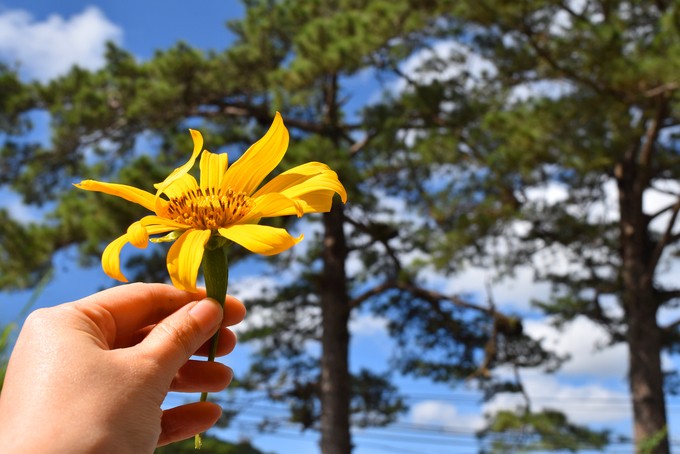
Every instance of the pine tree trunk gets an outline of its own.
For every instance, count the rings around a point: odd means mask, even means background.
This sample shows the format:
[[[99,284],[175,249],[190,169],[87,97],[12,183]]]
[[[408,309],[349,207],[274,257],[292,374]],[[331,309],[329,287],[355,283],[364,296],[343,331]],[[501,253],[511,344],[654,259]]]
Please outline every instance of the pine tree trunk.
[[[663,378],[660,359],[661,347],[660,332],[656,322],[656,311],[652,307],[651,301],[638,300],[637,302],[631,301],[628,314],[628,343],[630,356],[629,361],[629,381],[633,407],[635,444],[639,447],[635,452],[644,453],[640,448],[645,441],[658,437],[666,427],[666,417],[665,400],[663,388]],[[662,454],[669,453],[668,436],[660,440],[655,449],[645,453]]]
[[[345,264],[347,249],[343,227],[344,221],[344,211],[342,205],[336,205],[331,212],[324,215],[323,269],[320,292],[323,330],[322,329],[321,386],[321,404],[322,408],[321,425],[321,453],[326,454],[349,454],[351,450],[351,442],[349,418],[350,412],[349,402],[351,397],[348,354],[349,338],[349,305],[346,283]]]
[[[667,426],[661,355],[662,348],[660,328],[656,319],[658,304],[654,297],[654,282],[655,266],[650,264],[652,244],[650,240],[646,216],[644,215],[642,197],[648,182],[639,164],[636,153],[629,153],[626,160],[618,166],[616,174],[618,182],[620,215],[620,228],[622,267],[622,297],[627,325],[627,339],[629,351],[629,384],[633,409],[636,452],[640,454],[666,454],[670,452],[668,436],[661,437]],[[659,439],[653,450],[643,449],[652,439]]]

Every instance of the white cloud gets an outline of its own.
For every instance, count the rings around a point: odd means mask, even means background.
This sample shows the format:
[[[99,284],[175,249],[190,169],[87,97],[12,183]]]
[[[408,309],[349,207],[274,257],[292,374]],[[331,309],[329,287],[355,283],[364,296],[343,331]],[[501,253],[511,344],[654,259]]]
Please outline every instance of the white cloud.
[[[248,312],[244,320],[233,328],[237,332],[242,331],[263,325],[265,320],[271,317],[271,310],[253,307],[248,302],[267,295],[270,290],[276,286],[277,282],[275,279],[264,276],[249,276],[244,278],[231,280],[229,287],[229,293],[240,300],[246,305]]]
[[[428,425],[441,426],[444,428],[460,430],[462,428],[476,431],[481,429],[484,425],[484,420],[482,416],[478,415],[461,415],[455,406],[445,402],[434,400],[427,400],[411,406],[410,417],[411,423],[419,425]]]
[[[553,205],[565,201],[568,197],[568,188],[564,185],[554,182],[556,183],[550,183],[544,186],[536,186],[528,188],[527,189],[524,194],[528,201],[542,203],[549,205]]]
[[[522,83],[514,86],[509,96],[509,103],[524,102],[532,98],[541,98],[558,99],[572,93],[575,89],[574,85],[568,81],[552,80],[541,80],[539,81]]]
[[[524,322],[524,329],[527,334],[536,339],[543,339],[542,343],[544,347],[561,355],[567,354],[571,356],[570,360],[565,363],[560,370],[560,375],[579,376],[586,376],[592,378],[612,378],[625,380],[628,366],[628,352],[625,344],[618,344],[614,346],[605,348],[597,348],[606,345],[608,335],[604,329],[583,316],[579,316],[572,322],[564,326],[561,331],[549,325],[548,321],[544,320],[540,321],[530,320]]]
[[[530,302],[535,299],[546,299],[550,293],[550,284],[543,282],[537,282],[534,278],[534,271],[528,267],[520,267],[510,276],[499,278],[497,270],[472,266],[468,266],[454,276],[447,276],[437,272],[429,267],[422,267],[420,277],[426,286],[448,295],[468,295],[483,305],[491,296],[496,308],[505,311],[512,311],[525,312],[534,310]],[[487,294],[489,285],[491,290],[491,295]]]
[[[25,205],[22,201],[21,197],[16,193],[3,187],[0,191],[0,200],[2,200],[2,205],[0,208],[6,209],[12,219],[22,224],[28,224],[34,222],[39,222],[43,217],[48,208],[45,207],[41,208]]]
[[[489,60],[476,53],[464,44],[450,40],[436,42],[432,47],[418,52],[405,61],[401,66],[401,71],[410,78],[425,84],[438,80],[442,81],[460,77],[464,75],[468,77],[466,84],[466,88],[472,88],[477,81],[487,76],[495,75],[497,71],[496,66]],[[407,81],[400,79],[391,87],[395,94],[407,89]],[[443,64],[430,64],[434,61],[439,61]]]
[[[359,336],[364,336],[385,335],[387,332],[387,321],[385,318],[371,315],[361,315],[357,316],[353,316],[350,321],[349,326],[352,335]]]
[[[246,304],[250,300],[262,297],[266,295],[268,291],[276,286],[278,282],[276,279],[266,276],[248,276],[243,278],[231,280],[229,287],[229,293],[243,301]]]
[[[563,384],[553,375],[546,375],[539,372],[526,373],[522,380],[531,401],[532,411],[539,411],[545,409],[552,409],[564,412],[572,422],[579,424],[606,423],[610,424],[631,419],[630,399],[626,393],[615,391],[597,384],[578,386]],[[524,403],[520,395],[503,393],[498,395],[482,407],[485,414],[492,414],[500,410],[515,410]]]
[[[45,81],[65,73],[74,65],[89,69],[97,69],[104,64],[105,41],[122,42],[123,30],[105,17],[97,7],[89,6],[80,13],[67,18],[54,14],[41,21],[37,21],[29,12],[22,10],[6,10],[0,14],[0,59],[10,64],[18,63],[20,73],[24,78]]]

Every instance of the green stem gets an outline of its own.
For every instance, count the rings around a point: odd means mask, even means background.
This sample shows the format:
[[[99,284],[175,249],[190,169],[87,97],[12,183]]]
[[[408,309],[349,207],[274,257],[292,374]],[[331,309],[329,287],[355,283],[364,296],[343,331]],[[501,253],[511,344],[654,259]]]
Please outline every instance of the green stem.
[[[205,250],[202,266],[205,280],[206,290],[207,297],[212,298],[223,307],[227,292],[228,280],[228,261],[225,247],[219,246],[215,247],[209,242]],[[216,354],[219,338],[219,328],[212,338],[208,361],[214,361]],[[201,433],[195,435],[195,449],[201,449],[202,444]],[[200,402],[204,402],[207,400],[208,392],[201,392]]]

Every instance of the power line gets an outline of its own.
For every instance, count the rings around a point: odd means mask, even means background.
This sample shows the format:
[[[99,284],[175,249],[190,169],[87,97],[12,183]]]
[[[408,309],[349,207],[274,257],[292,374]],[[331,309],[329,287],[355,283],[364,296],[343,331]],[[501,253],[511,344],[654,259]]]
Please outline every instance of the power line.
[[[393,449],[391,442],[399,441],[402,445],[428,446],[433,449],[437,446],[458,447],[462,448],[483,445],[495,440],[508,443],[521,444],[527,434],[507,433],[498,433],[484,440],[479,439],[474,428],[467,426],[461,426],[422,424],[399,421],[386,426],[358,429],[353,429],[352,438],[358,446],[374,443],[376,449],[395,452],[412,453],[407,446]],[[258,397],[240,398],[233,399],[228,405],[234,407],[239,411],[235,421],[236,429],[261,434],[263,418],[273,430],[264,432],[268,436],[309,441],[316,441],[307,437],[301,437],[301,432],[291,433],[294,428],[299,430],[300,426],[289,420],[289,408],[285,402],[271,402],[265,393]],[[476,396],[462,393],[451,394],[413,393],[409,395],[414,399],[434,399],[448,401],[462,398],[479,400]],[[627,454],[633,452],[633,441],[613,440],[608,444],[605,452],[609,454]],[[609,406],[606,397],[598,397],[591,403],[586,399],[582,402],[591,412],[600,413],[606,411],[593,404],[609,407],[610,411],[620,407],[621,402],[616,405]],[[573,405],[574,399],[554,396],[550,401],[568,401]],[[680,440],[671,440],[671,446],[680,446]],[[559,441],[561,436],[552,437],[552,441]],[[535,434],[528,434],[530,438],[537,439]],[[543,440],[549,441],[544,435]],[[617,398],[621,401],[625,398]]]
[[[410,400],[429,400],[452,401],[458,403],[463,403],[467,401],[474,404],[478,404],[484,400],[481,395],[470,393],[419,393],[415,392],[411,393],[402,393],[398,396]],[[559,395],[535,395],[537,396],[530,395],[531,401],[542,401],[546,400],[553,401],[567,401],[572,402],[576,400],[581,400],[587,402],[603,402],[609,404],[628,404],[631,398],[628,396],[587,396],[578,397]],[[666,396],[667,406],[670,405],[680,406],[680,397],[670,396]],[[262,394],[264,399],[268,399],[266,391],[247,392],[250,395]],[[516,393],[501,393],[504,394],[518,394]]]
[[[470,429],[463,431],[451,431],[444,427],[403,424],[399,423],[382,428],[359,429],[353,431],[352,435],[355,440],[366,438],[379,439],[388,441],[397,439],[404,442],[423,444],[448,445],[452,444],[459,445],[477,445],[481,442],[474,431]],[[492,440],[503,441],[518,444],[525,439],[526,434],[508,433],[494,435]],[[283,419],[278,419],[270,422],[277,432],[264,432],[268,434],[278,433],[282,430],[290,431],[297,427],[294,423]],[[253,429],[259,432],[261,428],[259,419],[254,420],[241,418],[237,425],[239,429]],[[632,445],[632,442],[613,440],[608,447]],[[565,436],[557,434],[553,436],[545,436],[541,438],[559,442]],[[246,415],[247,418],[258,417],[253,415]],[[433,433],[427,430],[437,430]],[[299,437],[299,433],[292,436]],[[527,434],[532,437],[536,434]],[[290,437],[291,433],[286,435]]]

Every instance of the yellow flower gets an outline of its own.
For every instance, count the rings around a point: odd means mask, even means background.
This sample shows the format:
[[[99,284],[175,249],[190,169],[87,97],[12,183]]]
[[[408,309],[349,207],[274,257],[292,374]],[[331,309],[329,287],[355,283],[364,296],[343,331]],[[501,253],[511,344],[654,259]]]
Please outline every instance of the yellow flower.
[[[138,248],[146,248],[151,235],[168,234],[161,238],[151,238],[151,241],[174,241],[167,255],[167,267],[173,283],[179,289],[195,291],[197,275],[208,240],[213,236],[219,236],[239,244],[252,252],[265,255],[274,255],[286,250],[302,240],[303,234],[294,239],[285,229],[258,225],[260,218],[330,211],[334,194],[338,192],[344,204],[347,197],[345,189],[339,181],[336,173],[323,163],[311,162],[296,167],[280,174],[258,189],[265,177],[278,165],[286,151],[289,139],[288,132],[278,112],[268,132],[229,167],[227,154],[215,154],[203,149],[203,138],[198,131],[190,130],[195,146],[188,162],[176,169],[161,183],[154,185],[158,192],[154,194],[131,186],[87,180],[75,185],[81,189],[114,195],[143,206],[153,213],[130,225],[127,232],[109,244],[102,255],[102,265],[106,275],[124,282],[128,282],[120,269],[120,252],[127,242]],[[188,173],[201,153],[199,182]]]

